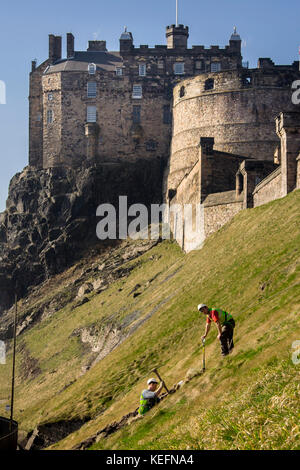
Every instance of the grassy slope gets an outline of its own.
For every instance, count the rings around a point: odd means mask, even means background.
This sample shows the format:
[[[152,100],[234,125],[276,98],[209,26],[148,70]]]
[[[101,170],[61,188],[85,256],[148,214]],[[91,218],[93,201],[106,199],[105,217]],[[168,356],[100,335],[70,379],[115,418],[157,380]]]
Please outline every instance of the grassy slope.
[[[298,367],[291,362],[291,343],[300,338],[299,308],[300,304],[299,273],[299,258],[300,192],[296,191],[285,198],[256,209],[241,212],[228,224],[207,240],[202,250],[183,255],[175,243],[164,242],[142,256],[139,264],[126,279],[115,282],[107,291],[93,297],[90,302],[73,311],[68,306],[21,336],[32,357],[38,360],[42,373],[33,379],[18,383],[17,398],[17,410],[22,428],[30,429],[38,423],[89,416],[93,419],[52,448],[69,448],[136,408],[145,377],[153,366],[160,365],[161,374],[170,385],[184,378],[188,369],[198,370],[201,366],[200,336],[204,328],[204,319],[199,317],[195,308],[198,303],[203,301],[230,311],[236,319],[236,349],[229,358],[221,359],[215,329],[211,332],[207,345],[207,373],[202,377],[196,377],[175,394],[165,400],[142,420],[137,421],[107,439],[95,444],[94,448],[138,449],[151,448],[169,449],[194,448],[219,449],[236,448],[245,449],[300,448]],[[158,311],[129,338],[83,376],[79,377],[85,351],[78,338],[70,335],[75,328],[106,320],[114,312],[120,320],[138,309],[145,316],[156,307]],[[142,284],[143,294],[134,299],[128,294],[137,283]],[[75,379],[74,383],[62,391],[63,386]],[[0,373],[6,368],[1,366]]]

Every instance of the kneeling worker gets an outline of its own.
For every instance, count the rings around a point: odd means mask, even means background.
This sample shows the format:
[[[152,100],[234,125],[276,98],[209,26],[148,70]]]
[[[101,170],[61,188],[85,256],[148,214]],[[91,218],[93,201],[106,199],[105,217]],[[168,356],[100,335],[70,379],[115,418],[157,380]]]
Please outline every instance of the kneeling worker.
[[[209,308],[204,304],[200,304],[198,307],[198,311],[204,313],[206,316],[206,327],[204,335],[201,340],[204,340],[210,330],[211,322],[214,321],[218,330],[218,339],[220,339],[222,356],[226,356],[233,350],[234,346],[233,339],[233,335],[235,326],[235,322],[232,315],[220,309],[216,308]]]
[[[159,396],[161,392],[164,385],[163,381],[161,383],[158,389],[157,390],[158,382],[155,378],[151,378],[147,381],[148,389],[143,390],[143,391],[140,398],[140,406],[138,412],[141,415],[143,415],[148,411],[160,401]]]

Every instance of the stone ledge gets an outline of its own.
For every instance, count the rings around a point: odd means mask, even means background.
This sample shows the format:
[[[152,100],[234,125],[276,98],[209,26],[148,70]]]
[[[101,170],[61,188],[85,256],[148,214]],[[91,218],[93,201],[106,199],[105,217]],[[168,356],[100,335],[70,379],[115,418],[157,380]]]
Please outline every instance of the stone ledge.
[[[229,191],[218,193],[209,194],[206,198],[203,203],[204,207],[211,207],[221,205],[225,205],[235,203],[241,203],[243,200],[243,194],[242,194],[237,197],[236,196],[236,190],[231,190],[233,191]]]

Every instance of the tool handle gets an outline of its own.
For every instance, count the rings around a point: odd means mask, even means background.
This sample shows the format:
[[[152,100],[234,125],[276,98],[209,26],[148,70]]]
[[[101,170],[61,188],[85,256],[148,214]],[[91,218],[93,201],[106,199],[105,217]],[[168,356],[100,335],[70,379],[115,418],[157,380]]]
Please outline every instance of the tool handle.
[[[164,383],[164,387],[166,390],[168,394],[169,392],[169,391],[166,385],[162,379],[160,375],[156,369],[154,371],[160,381]]]

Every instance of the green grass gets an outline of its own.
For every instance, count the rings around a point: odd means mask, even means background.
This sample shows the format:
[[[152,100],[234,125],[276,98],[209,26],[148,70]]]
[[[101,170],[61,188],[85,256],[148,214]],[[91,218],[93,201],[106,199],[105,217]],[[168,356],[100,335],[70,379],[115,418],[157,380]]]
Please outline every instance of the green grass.
[[[165,241],[129,264],[135,265],[128,277],[115,282],[103,293],[90,296],[89,302],[74,310],[69,304],[49,318],[24,333],[20,338],[41,369],[41,374],[23,381],[17,378],[16,409],[21,428],[30,430],[40,423],[79,418],[92,418],[83,427],[52,447],[68,449],[136,408],[150,370],[159,365],[161,373],[169,386],[183,379],[189,369],[199,370],[202,365],[200,342],[205,323],[196,310],[197,303],[203,302],[223,308],[232,313],[236,321],[235,350],[227,359],[221,359],[215,328],[211,332],[207,344],[207,371],[204,376],[196,376],[175,394],[169,397],[140,420],[94,445],[98,449],[258,449],[299,448],[299,387],[298,383],[299,367],[291,362],[291,343],[300,338],[299,308],[300,304],[299,274],[300,218],[300,192],[296,191],[285,198],[258,208],[241,212],[229,223],[207,240],[202,250],[184,255],[174,242]],[[152,316],[120,345],[82,376],[81,369],[93,355],[88,347],[72,334],[75,329],[95,325],[100,329],[111,322],[118,329],[124,320],[138,311],[136,321],[140,321],[152,312]],[[1,365],[0,370],[0,396],[8,392]],[[138,283],[141,294],[135,298],[129,294]],[[62,283],[53,283],[51,289],[63,291]],[[22,366],[22,354],[18,353],[18,371]]]

